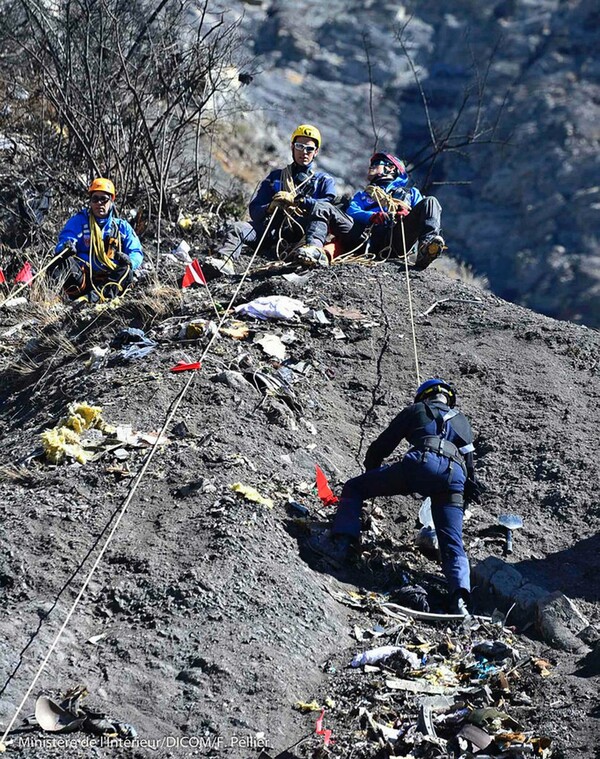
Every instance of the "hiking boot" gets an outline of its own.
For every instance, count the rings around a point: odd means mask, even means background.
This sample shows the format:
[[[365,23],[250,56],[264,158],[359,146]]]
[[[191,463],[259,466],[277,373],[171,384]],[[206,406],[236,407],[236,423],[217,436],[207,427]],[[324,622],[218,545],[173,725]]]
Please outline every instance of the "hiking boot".
[[[322,247],[315,245],[304,245],[297,249],[295,253],[296,258],[303,263],[313,266],[317,266],[328,267],[330,263],[326,252]]]
[[[426,269],[434,260],[440,256],[445,246],[444,239],[438,234],[430,234],[423,239],[419,245],[417,257],[414,266],[415,269],[422,270]]]
[[[324,557],[334,565],[340,566],[346,563],[356,542],[351,536],[343,534],[333,535],[329,529],[325,531],[311,536],[308,540],[306,545],[311,551]]]
[[[466,617],[470,616],[470,613],[468,609],[468,603],[470,599],[470,594],[465,590],[458,590],[453,595],[450,606],[450,614],[457,614]]]

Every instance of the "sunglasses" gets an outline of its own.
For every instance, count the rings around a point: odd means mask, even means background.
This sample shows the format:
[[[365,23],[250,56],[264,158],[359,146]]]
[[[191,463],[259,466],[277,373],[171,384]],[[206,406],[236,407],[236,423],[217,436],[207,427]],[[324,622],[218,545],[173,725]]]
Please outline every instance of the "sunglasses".
[[[383,166],[387,168],[392,168],[390,169],[397,168],[390,162],[389,162],[381,160],[377,160],[377,161],[370,163],[370,168],[374,168],[379,166]]]
[[[294,149],[308,153],[312,153],[316,150],[316,146],[310,146],[300,143],[294,142],[293,145]]]
[[[110,201],[111,200],[110,196],[109,196],[92,195],[90,199],[92,203],[99,203],[104,204]]]

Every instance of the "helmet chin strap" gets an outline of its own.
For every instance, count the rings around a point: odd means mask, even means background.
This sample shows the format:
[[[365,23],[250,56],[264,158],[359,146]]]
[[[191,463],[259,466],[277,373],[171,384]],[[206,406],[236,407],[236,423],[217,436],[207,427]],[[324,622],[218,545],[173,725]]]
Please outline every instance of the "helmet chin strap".
[[[395,177],[392,175],[379,175],[374,179],[373,178],[372,183],[376,185],[381,185],[386,184],[392,181]]]

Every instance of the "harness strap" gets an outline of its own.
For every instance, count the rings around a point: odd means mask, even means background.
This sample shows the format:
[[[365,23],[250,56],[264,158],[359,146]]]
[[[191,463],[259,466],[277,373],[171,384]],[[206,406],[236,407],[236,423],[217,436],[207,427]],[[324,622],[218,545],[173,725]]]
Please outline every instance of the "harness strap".
[[[428,450],[463,465],[463,460],[458,448],[454,444],[447,440],[436,436],[426,436],[418,447],[419,450]]]

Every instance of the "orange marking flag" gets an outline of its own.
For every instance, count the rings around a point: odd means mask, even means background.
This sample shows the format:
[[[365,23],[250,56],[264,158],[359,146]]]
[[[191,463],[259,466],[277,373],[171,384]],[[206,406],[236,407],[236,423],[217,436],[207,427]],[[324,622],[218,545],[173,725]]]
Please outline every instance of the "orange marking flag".
[[[334,495],[330,487],[326,476],[317,463],[316,468],[316,483],[318,496],[325,506],[331,506],[338,502],[338,497]]]

